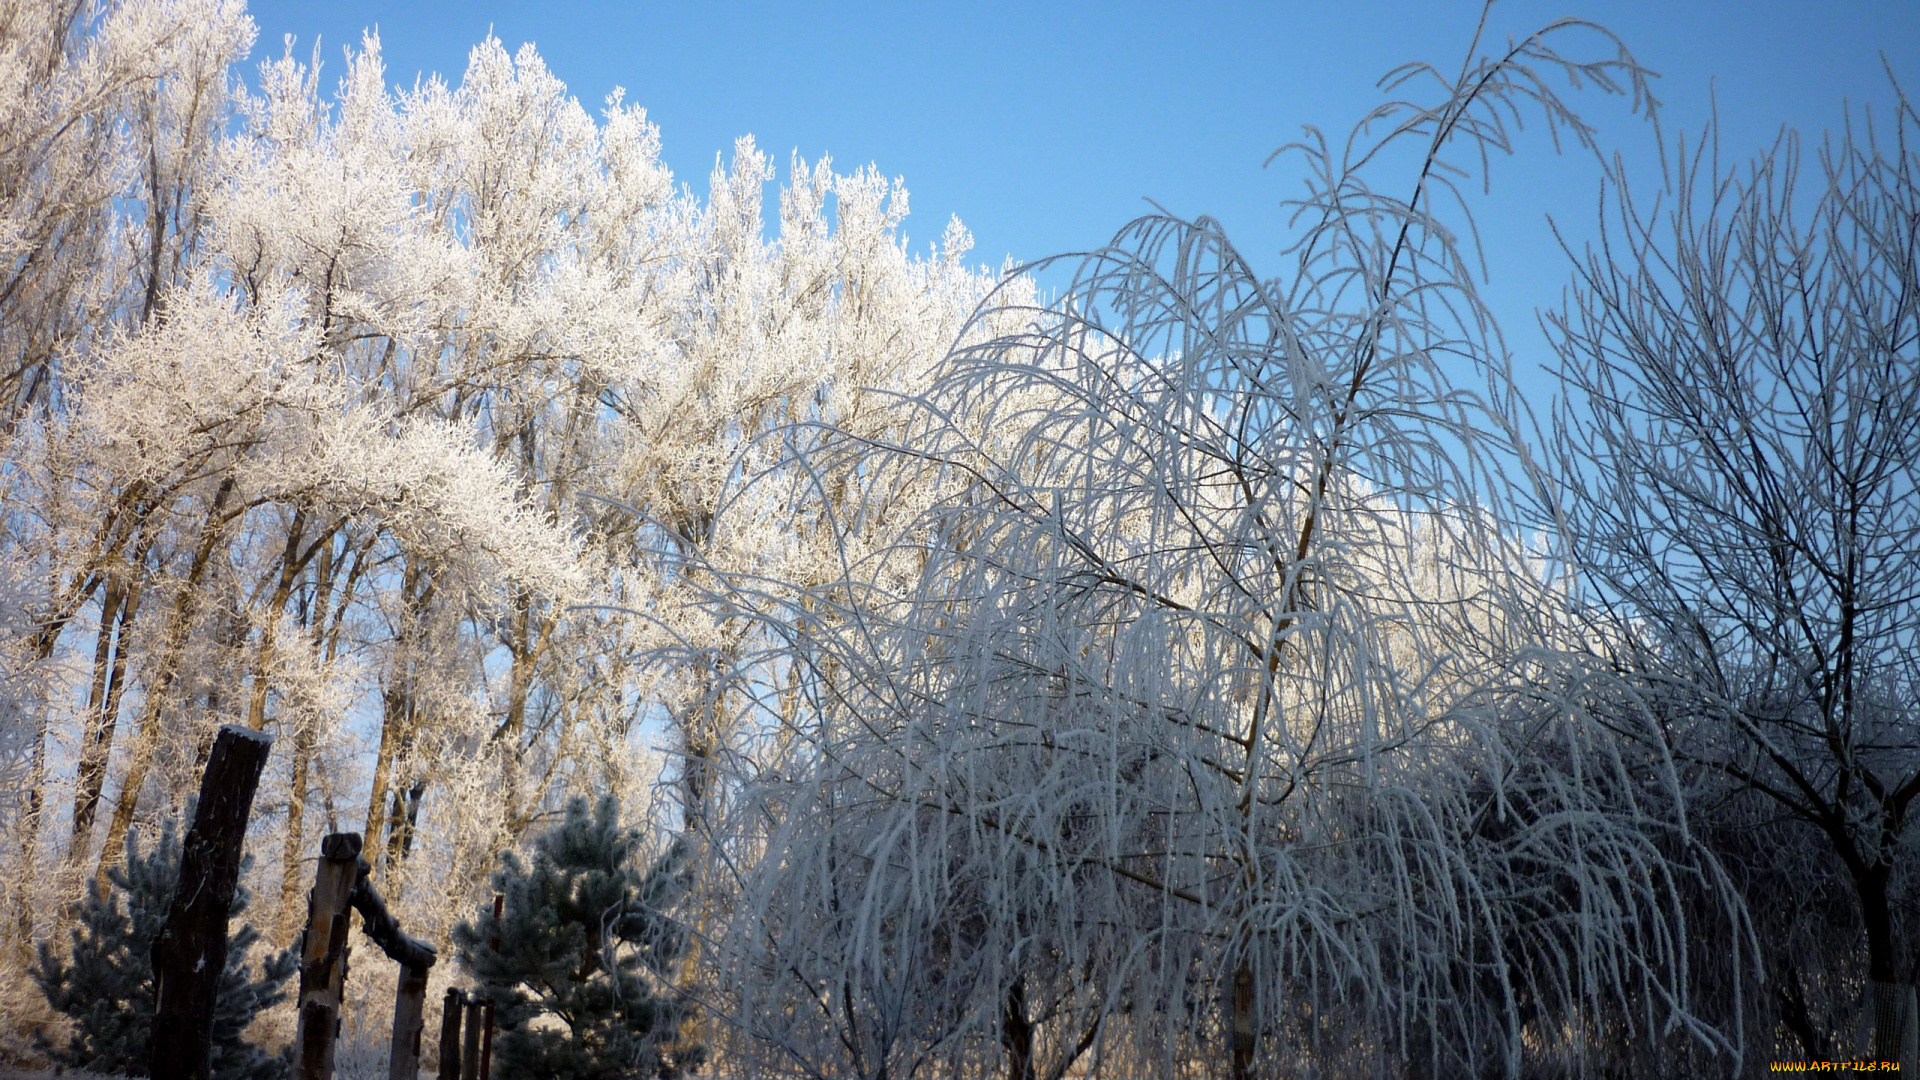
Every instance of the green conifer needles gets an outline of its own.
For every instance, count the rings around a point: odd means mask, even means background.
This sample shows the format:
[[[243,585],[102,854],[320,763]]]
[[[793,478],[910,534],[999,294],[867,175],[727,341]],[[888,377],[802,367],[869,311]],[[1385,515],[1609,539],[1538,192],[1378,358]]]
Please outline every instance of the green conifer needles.
[[[179,875],[180,845],[174,825],[168,821],[151,852],[142,852],[137,833],[130,833],[123,866],[109,867],[107,883],[94,882],[71,934],[71,949],[64,960],[43,940],[31,973],[52,1008],[72,1020],[72,1031],[63,1046],[41,1036],[39,1049],[59,1064],[103,1073],[143,1076],[148,1073],[150,1036],[155,1007],[151,950],[165,922]],[[251,976],[247,957],[259,936],[251,925],[243,925],[229,937],[227,965],[220,982],[213,1026],[212,1076],[217,1080],[271,1080],[286,1073],[286,1055],[272,1057],[242,1037],[255,1015],[285,998],[287,981],[297,969],[298,955],[291,949],[266,957],[256,978]],[[236,892],[229,919],[244,912],[249,898],[243,887]]]
[[[536,839],[530,865],[509,850],[492,878],[494,890],[504,897],[503,914],[496,923],[490,908],[453,930],[458,958],[496,1008],[494,1075],[502,1080],[560,1077],[582,1080],[679,1076],[699,1065],[702,1049],[680,1043],[677,1033],[687,1010],[671,989],[666,975],[685,943],[685,932],[663,912],[683,887],[685,851],[678,843],[643,872],[634,866],[642,835],[619,825],[618,801],[606,796],[590,811],[584,798],[570,801],[563,823]]]

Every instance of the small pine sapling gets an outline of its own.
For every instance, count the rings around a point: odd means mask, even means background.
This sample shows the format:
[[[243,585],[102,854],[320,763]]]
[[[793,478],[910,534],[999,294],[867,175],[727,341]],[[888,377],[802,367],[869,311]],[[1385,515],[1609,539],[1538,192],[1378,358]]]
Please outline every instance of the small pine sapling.
[[[150,1035],[155,1009],[151,948],[164,927],[179,875],[180,845],[174,824],[168,821],[152,851],[142,852],[136,833],[129,835],[123,866],[109,867],[106,882],[94,882],[80,911],[68,957],[63,961],[48,942],[41,942],[32,975],[52,1009],[72,1020],[72,1033],[62,1046],[40,1035],[37,1048],[59,1065],[104,1073],[144,1076],[148,1072]],[[256,1015],[287,997],[286,984],[298,967],[298,953],[291,948],[265,958],[255,978],[246,959],[259,935],[251,925],[243,925],[229,936],[227,967],[222,976],[213,1017],[211,1075],[216,1080],[274,1080],[287,1072],[288,1054],[272,1055],[242,1037]],[[249,902],[247,889],[237,889],[229,919],[240,917]]]
[[[490,909],[454,928],[453,937],[460,962],[496,1009],[495,1075],[501,1080],[564,1077],[580,1080],[681,1076],[699,1067],[704,1050],[677,1041],[685,1009],[666,989],[666,975],[685,944],[684,931],[662,910],[683,887],[685,851],[677,844],[644,872],[634,866],[642,835],[620,826],[617,800],[606,796],[590,811],[584,798],[570,800],[563,823],[536,839],[530,865],[508,850],[492,878],[493,889],[504,897],[503,913],[497,924]]]

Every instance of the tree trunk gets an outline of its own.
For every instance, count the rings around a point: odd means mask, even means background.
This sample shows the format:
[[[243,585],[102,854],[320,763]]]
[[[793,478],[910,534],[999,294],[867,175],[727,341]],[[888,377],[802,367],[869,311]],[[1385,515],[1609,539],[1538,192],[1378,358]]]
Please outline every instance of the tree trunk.
[[[67,859],[68,868],[76,871],[89,855],[95,819],[104,788],[126,676],[128,635],[139,606],[140,589],[111,581],[104,596],[94,658],[94,671],[86,713],[86,725],[77,769],[75,800]]]
[[[1868,949],[1868,979],[1874,982],[1891,983],[1896,980],[1895,938],[1892,911],[1887,890],[1891,868],[1883,864],[1867,865],[1853,875],[1861,910]]]
[[[99,874],[119,860],[158,741],[162,715],[173,684],[177,680],[184,652],[198,608],[200,584],[226,522],[225,507],[235,484],[231,477],[222,480],[209,509],[188,574],[177,588],[155,674],[148,683],[139,726],[125,772],[112,823],[103,846]]]
[[[39,880],[39,842],[46,809],[47,748],[51,713],[43,700],[38,707],[25,794],[25,803],[18,830],[20,856],[15,864],[15,917],[23,964],[32,962],[37,909],[30,885]],[[109,515],[96,538],[96,552],[87,569],[75,571],[68,585],[35,630],[30,652],[34,662],[48,661],[65,629],[107,579],[96,569],[105,558],[104,549],[117,515]],[[110,549],[116,552],[125,541],[124,536]]]
[[[283,845],[281,892],[277,916],[280,942],[290,942],[299,929],[303,913],[299,903],[299,887],[304,874],[304,814],[312,780],[318,738],[316,717],[303,714],[295,726],[286,833]],[[365,546],[342,557],[352,560],[330,617],[325,609],[332,598],[337,568],[332,544],[343,528],[338,523],[317,542],[315,581],[308,613],[309,646],[323,668],[334,662],[348,605],[365,568]]]
[[[140,542],[142,555],[131,561],[142,562],[153,538],[144,533],[143,526],[154,507],[146,483],[138,480],[129,486],[103,520],[95,535],[92,551],[72,573],[40,621],[32,639],[30,654],[36,661],[44,661],[52,655],[65,629],[109,578],[103,571],[129,543]]]
[[[178,884],[165,927],[153,946],[155,1010],[151,1040],[151,1076],[156,1080],[204,1080],[209,1076],[213,1017],[219,984],[227,963],[227,925],[238,882],[250,809],[272,742],[267,736],[232,726],[223,728],[204,772],[195,819],[183,843]]]
[[[279,926],[277,940],[283,944],[291,941],[299,928],[298,891],[304,846],[304,813],[310,782],[310,773],[316,745],[316,739],[312,717],[303,717],[295,727],[292,764],[282,858],[282,877],[277,919]]]
[[[383,719],[364,824],[367,848],[380,851],[384,837],[386,807],[395,762],[404,757],[415,737],[417,702],[414,685],[417,653],[435,590],[431,572],[409,559],[402,580],[403,611],[387,688],[383,696]]]
[[[1231,1074],[1234,1080],[1251,1080],[1256,1043],[1256,1029],[1254,1011],[1254,989],[1250,958],[1242,957],[1236,966],[1232,982],[1231,1021]]]
[[[136,481],[122,494],[95,534],[92,552],[70,576],[39,622],[31,641],[29,654],[35,664],[51,658],[66,627],[109,579],[100,569],[140,533],[139,527],[151,510],[144,483]],[[46,807],[47,745],[49,736],[50,712],[43,701],[38,709],[25,795],[25,804],[19,827],[19,859],[15,866],[15,913],[24,962],[31,962],[36,920],[35,898],[28,885],[38,880],[39,843]]]
[[[426,784],[425,780],[416,780],[405,789],[394,791],[388,822],[388,836],[384,858],[385,868],[384,881],[389,896],[397,900],[401,893],[400,873],[410,853]]]
[[[279,623],[287,608],[295,587],[307,565],[322,548],[330,542],[332,530],[328,530],[302,553],[300,549],[306,529],[305,509],[297,509],[293,520],[289,525],[274,590],[260,619],[261,635],[252,669],[247,726],[254,730],[264,730],[267,721],[266,707],[273,681],[273,666],[276,658]],[[316,588],[316,598],[324,595]]]
[[[511,658],[506,712],[498,736],[501,752],[503,816],[511,832],[518,833],[516,826],[520,818],[518,766],[524,732],[526,707],[532,683],[533,656],[530,646],[530,599],[523,590],[517,590],[514,599],[515,614],[506,641]],[[539,800],[536,796],[532,801],[536,806]]]
[[[76,773],[76,790],[67,861],[71,864],[84,859],[91,832],[93,810],[98,804],[112,742],[114,718],[105,714],[104,705],[110,686],[115,637],[127,589],[117,578],[109,582],[103,595],[97,629],[90,687],[84,717],[84,727]]]
[[[1867,990],[1866,1010],[1871,1028],[1871,1042],[1863,1050],[1863,1057],[1878,1062],[1896,1062],[1903,1066],[1916,1058],[1916,998],[1914,986],[1870,981]]]
[[[1035,1080],[1033,1056],[1034,1028],[1028,1017],[1024,991],[1024,979],[1015,979],[1008,988],[1003,1008],[1001,1039],[1007,1058],[1007,1080]]]
[[[23,965],[31,963],[34,953],[36,907],[30,885],[37,880],[40,830],[44,804],[49,711],[42,706],[35,724],[35,739],[30,753],[25,805],[19,828],[19,853],[13,885],[18,945],[21,951],[20,959]]]
[[[1906,1062],[1915,1033],[1913,988],[1897,982],[1897,935],[1888,887],[1891,869],[1885,862],[1868,865],[1853,874],[1868,945],[1868,990],[1867,1011],[1871,1027],[1865,1051],[1873,1060]]]

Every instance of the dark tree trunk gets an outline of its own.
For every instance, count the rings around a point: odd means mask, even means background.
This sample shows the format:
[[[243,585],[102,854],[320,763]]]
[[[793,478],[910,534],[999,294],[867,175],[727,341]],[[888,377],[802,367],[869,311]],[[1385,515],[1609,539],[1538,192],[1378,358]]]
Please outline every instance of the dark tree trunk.
[[[1803,1057],[1809,1060],[1827,1060],[1833,1057],[1828,1042],[1814,1022],[1797,971],[1779,970],[1776,975],[1775,995],[1782,1023],[1801,1045]]]
[[[196,816],[183,844],[178,885],[165,926],[153,948],[156,1006],[151,1041],[151,1075],[154,1080],[202,1080],[209,1076],[213,1014],[219,983],[227,962],[227,923],[238,881],[245,833],[254,795],[271,746],[270,737],[230,725],[221,730],[203,776]]]
[[[282,881],[276,918],[278,924],[276,938],[278,943],[285,944],[293,939],[299,928],[298,888],[302,866],[301,853],[304,847],[304,814],[311,781],[310,774],[317,742],[314,717],[302,716],[295,722],[293,755],[282,857]]]
[[[1888,893],[1890,867],[1877,864],[1867,866],[1854,874],[1854,882],[1859,900],[1868,949],[1868,979],[1874,982],[1891,983],[1896,980],[1896,966],[1893,915]]]
[[[1034,1080],[1033,1050],[1034,1036],[1033,1023],[1028,1019],[1023,979],[1015,979],[1009,987],[1004,1004],[1002,1023],[1002,1043],[1007,1056],[1007,1080]]]
[[[1243,957],[1236,967],[1232,982],[1231,1021],[1231,1075],[1234,1080],[1250,1080],[1253,1074],[1253,1065],[1256,1049],[1256,1030],[1254,1014],[1254,986],[1250,961]]]
[[[387,844],[383,877],[388,895],[397,899],[402,892],[400,874],[411,852],[426,784],[425,779],[413,781],[404,789],[393,792],[388,824]]]
[[[1882,862],[1863,866],[1853,874],[1868,946],[1868,1010],[1871,1028],[1868,1045],[1861,1049],[1874,1060],[1906,1062],[1916,1023],[1911,988],[1897,984],[1897,931],[1889,890],[1891,867]]]
[[[112,751],[120,702],[125,681],[129,627],[136,615],[140,592],[118,582],[109,582],[103,601],[96,640],[92,682],[87,705],[86,722],[77,769],[75,800],[67,861],[76,870],[88,857],[97,811],[105,784],[108,764]]]

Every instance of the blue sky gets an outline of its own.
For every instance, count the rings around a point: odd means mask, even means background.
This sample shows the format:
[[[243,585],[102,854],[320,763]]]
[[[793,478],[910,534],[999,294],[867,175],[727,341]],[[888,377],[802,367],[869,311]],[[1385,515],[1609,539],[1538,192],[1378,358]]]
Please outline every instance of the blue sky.
[[[528,40],[591,109],[617,84],[661,126],[665,158],[680,180],[703,192],[715,155],[749,132],[783,166],[794,148],[810,159],[829,152],[842,172],[870,162],[907,181],[913,213],[906,228],[917,247],[936,238],[954,213],[975,233],[979,260],[1023,259],[1097,246],[1154,200],[1180,215],[1213,214],[1260,271],[1277,274],[1286,231],[1278,202],[1294,192],[1298,176],[1262,162],[1309,123],[1340,134],[1381,99],[1377,78],[1407,59],[1457,66],[1480,8],[1468,0],[1350,0],[1340,3],[867,4],[675,3],[335,0],[326,4],[257,0],[250,7],[262,33],[254,55],[278,54],[288,33],[304,58],[319,35],[328,74],[340,73],[340,47],[377,25],[393,82],[411,85],[416,72],[441,72],[456,82],[470,48],[491,29],[511,49]],[[1494,40],[1525,33],[1561,15],[1593,19],[1616,31],[1658,79],[1667,130],[1698,130],[1717,98],[1723,152],[1741,155],[1770,143],[1783,124],[1813,135],[1840,123],[1843,99],[1885,110],[1891,100],[1882,55],[1911,94],[1920,94],[1920,0],[1504,0],[1490,17]],[[1557,156],[1536,131],[1514,159],[1495,162],[1492,194],[1476,204],[1492,277],[1485,290],[1524,366],[1544,362],[1532,311],[1558,299],[1567,268],[1545,224],[1549,213],[1576,239],[1591,232],[1598,173],[1589,160]],[[1643,168],[1655,160],[1649,129],[1616,104],[1589,94],[1579,99],[1609,145]]]

